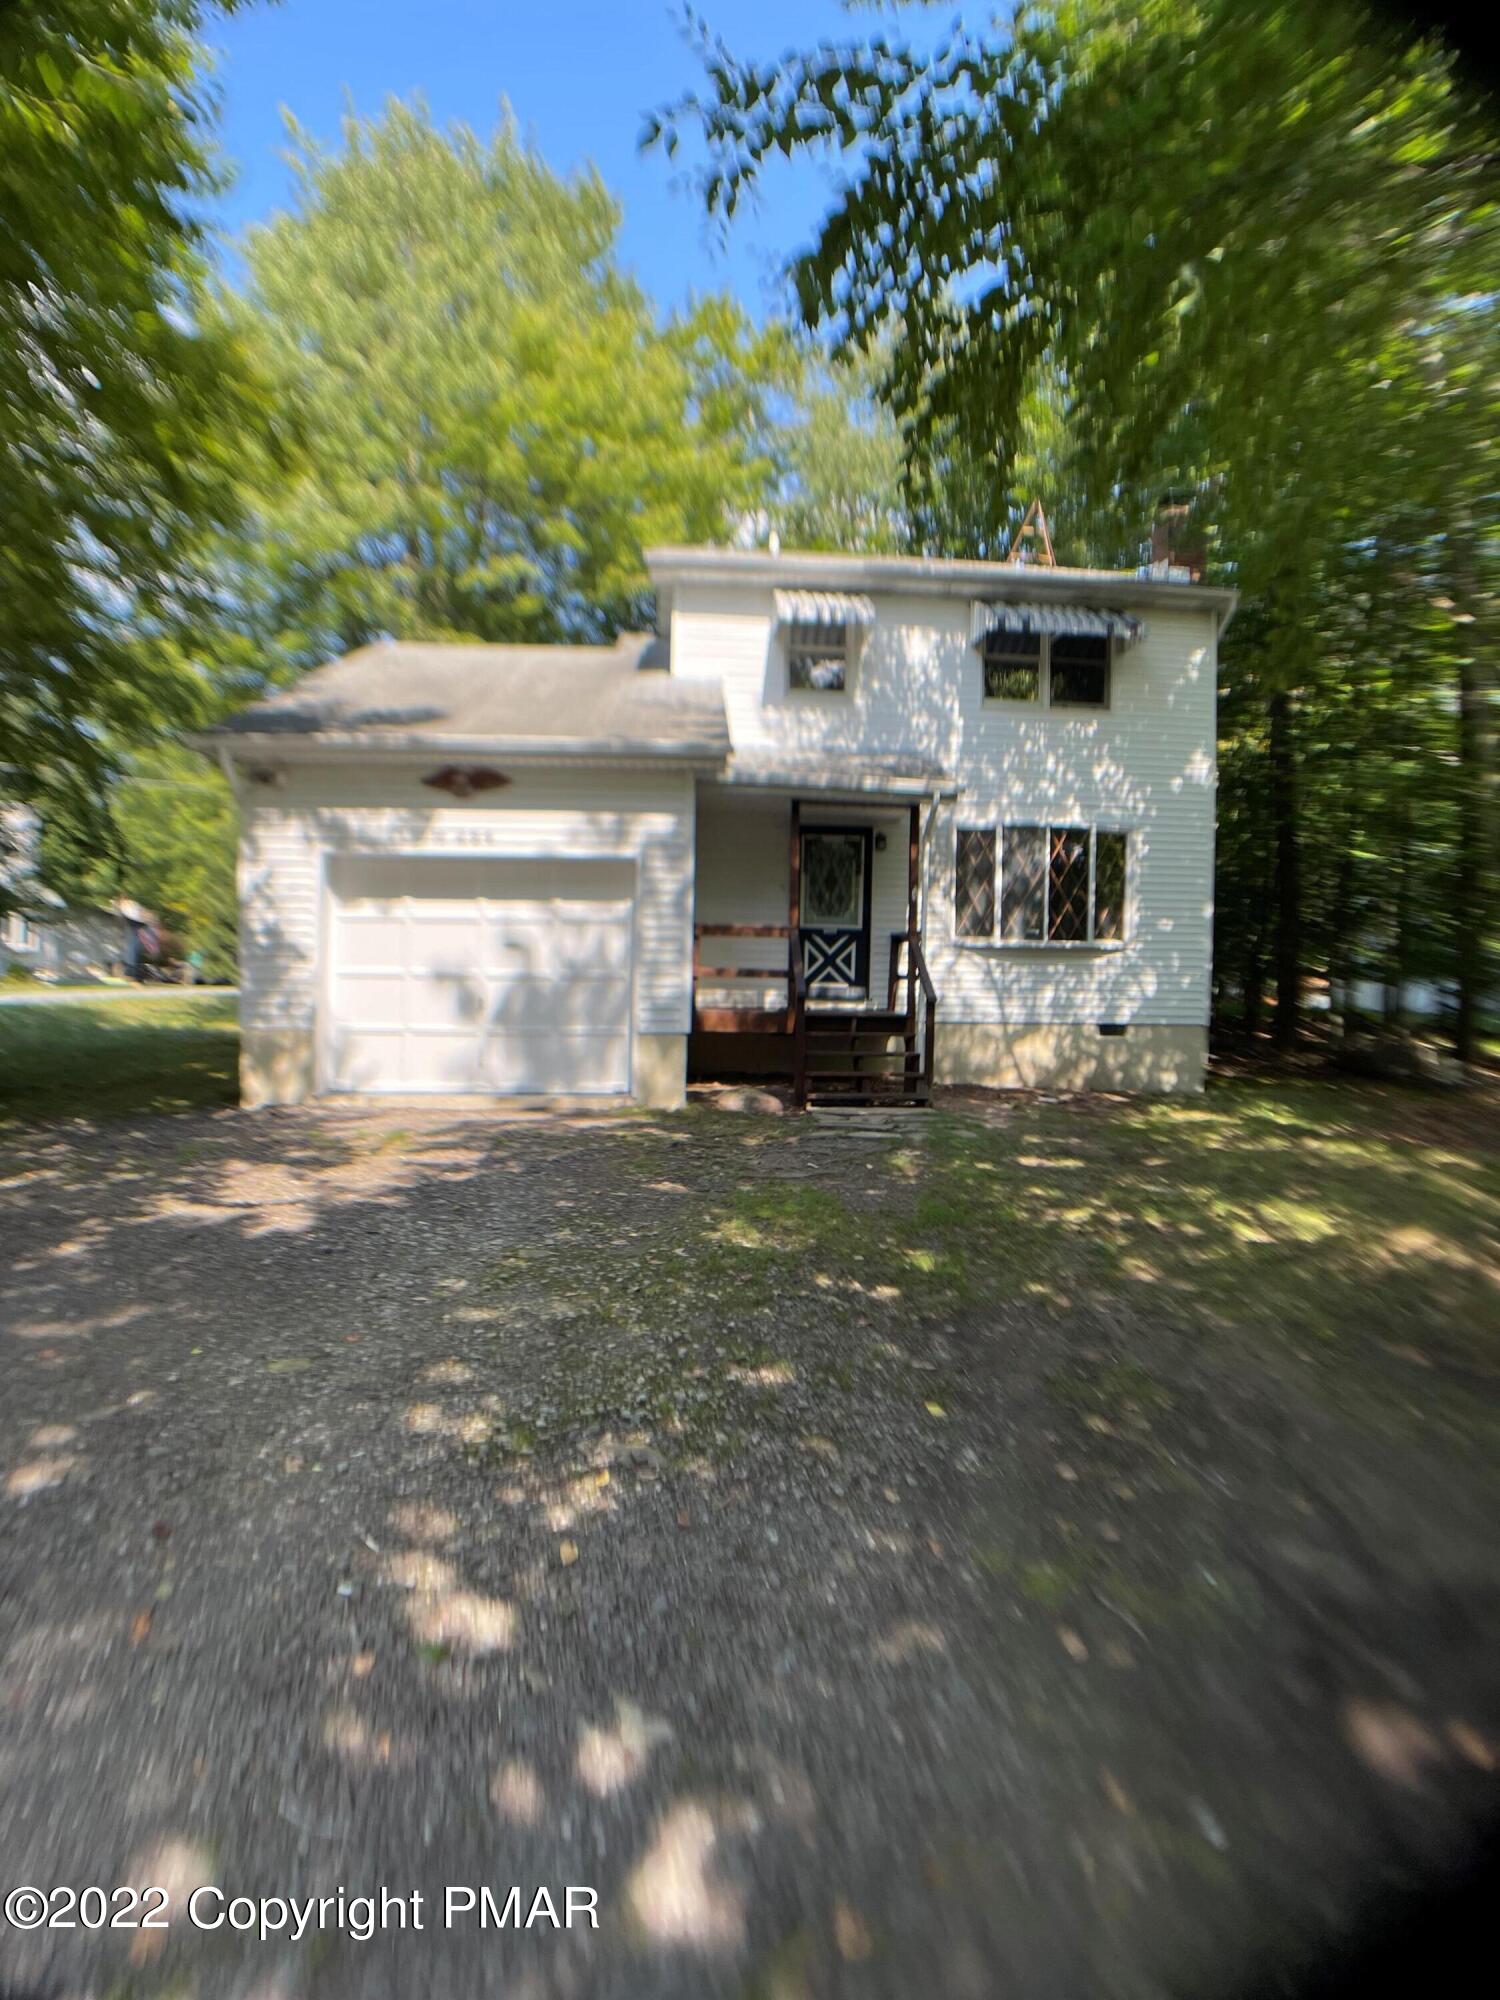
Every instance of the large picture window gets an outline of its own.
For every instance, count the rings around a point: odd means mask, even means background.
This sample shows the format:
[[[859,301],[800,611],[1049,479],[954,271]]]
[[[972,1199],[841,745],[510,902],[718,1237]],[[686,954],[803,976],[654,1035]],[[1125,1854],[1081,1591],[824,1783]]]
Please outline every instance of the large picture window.
[[[998,828],[959,828],[955,848],[955,934],[962,939],[987,939],[1019,944],[1115,944],[1125,941],[1128,837],[1124,832],[1081,827],[1013,824]]]

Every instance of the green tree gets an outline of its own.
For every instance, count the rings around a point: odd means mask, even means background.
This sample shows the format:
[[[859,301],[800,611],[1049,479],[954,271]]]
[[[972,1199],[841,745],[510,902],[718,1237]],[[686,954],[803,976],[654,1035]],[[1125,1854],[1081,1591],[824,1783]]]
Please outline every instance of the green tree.
[[[377,121],[345,120],[342,149],[330,154],[293,128],[299,189],[296,210],[248,233],[246,293],[226,309],[298,413],[308,452],[302,474],[263,493],[252,538],[228,556],[243,628],[267,636],[285,659],[302,665],[386,631],[408,637],[538,640],[598,638],[644,617],[647,584],[640,551],[651,542],[718,538],[763,496],[773,467],[765,451],[764,394],[791,362],[784,336],[756,336],[730,302],[713,297],[663,324],[614,260],[619,208],[591,170],[561,181],[505,121],[487,142],[463,127],[438,132],[422,107],[392,102]]]
[[[205,273],[199,206],[217,182],[210,146],[212,110],[197,35],[208,6],[190,0],[13,0],[0,11],[0,603],[0,762],[5,788],[46,805],[63,794],[94,794],[109,772],[111,747],[201,714],[204,690],[191,639],[206,613],[204,540],[236,518],[245,454],[270,446],[269,407],[232,330],[201,310]]]
[[[41,871],[47,885],[70,900],[104,903],[123,893],[155,910],[182,952],[197,954],[209,978],[232,979],[236,969],[238,908],[236,878],[238,814],[233,795],[223,776],[200,757],[180,747],[165,745],[122,757],[104,798],[102,829],[98,807],[86,799],[70,811],[65,797],[42,824]]]
[[[766,512],[787,549],[835,549],[868,553],[898,553],[911,546],[912,528],[903,486],[905,453],[899,427],[879,393],[884,366],[878,356],[855,355],[832,367],[817,353],[808,356],[794,409],[772,439],[782,470],[781,482]]]
[[[1164,484],[1198,493],[1217,571],[1241,585],[1247,607],[1225,650],[1226,715],[1221,973],[1238,962],[1251,997],[1274,971],[1279,1036],[1292,1038],[1306,970],[1378,948],[1386,975],[1424,955],[1459,981],[1458,1048],[1471,1056],[1495,913],[1494,703],[1496,682],[1495,369],[1500,243],[1492,112],[1466,95],[1439,46],[1395,32],[1356,0],[1249,9],[1231,0],[1061,0],[1019,11],[1008,29],[955,30],[929,52],[880,35],[759,68],[708,42],[709,92],[659,119],[648,133],[673,144],[684,117],[700,121],[710,148],[703,192],[711,210],[729,216],[769,153],[833,147],[849,162],[844,196],[793,273],[803,318],[845,346],[889,344],[889,392],[911,447],[908,475],[924,537],[992,549],[1018,498],[1017,466],[1038,441],[1037,404],[1063,419],[1057,466],[1080,541],[1102,559],[1128,560]],[[1352,866],[1335,852],[1345,835],[1359,843]],[[1380,896],[1400,906],[1376,924]]]

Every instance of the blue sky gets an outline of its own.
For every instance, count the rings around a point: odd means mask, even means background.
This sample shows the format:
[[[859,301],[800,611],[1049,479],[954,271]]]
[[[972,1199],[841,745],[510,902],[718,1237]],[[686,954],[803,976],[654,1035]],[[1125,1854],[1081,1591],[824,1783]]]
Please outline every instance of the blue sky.
[[[284,162],[283,105],[324,141],[334,139],[348,97],[362,114],[374,114],[388,96],[424,95],[438,124],[460,121],[487,132],[507,98],[523,128],[558,172],[591,159],[625,208],[620,258],[662,306],[677,306],[692,292],[730,288],[757,318],[777,310],[784,297],[778,274],[787,257],[809,241],[834,185],[831,172],[805,161],[770,173],[758,209],[740,212],[725,248],[715,241],[681,169],[662,154],[636,151],[644,112],[702,82],[699,64],[682,31],[680,7],[660,0],[281,0],[279,5],[258,4],[216,25],[211,37],[220,52],[223,145],[237,172],[219,218],[230,233],[288,203],[291,180]],[[870,11],[850,13],[835,0],[698,0],[698,9],[735,52],[765,60],[824,36],[856,37],[879,24]]]

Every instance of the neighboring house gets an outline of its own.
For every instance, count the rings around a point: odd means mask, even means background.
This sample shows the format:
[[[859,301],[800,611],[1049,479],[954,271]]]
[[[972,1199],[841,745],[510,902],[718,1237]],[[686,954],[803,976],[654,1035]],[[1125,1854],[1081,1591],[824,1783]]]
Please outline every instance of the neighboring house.
[[[140,959],[135,937],[150,914],[122,901],[109,906],[70,903],[36,879],[40,845],[40,820],[33,808],[8,802],[0,805],[0,886],[10,907],[0,913],[0,976],[18,968],[54,981],[87,981],[109,971],[121,972]]]
[[[813,1098],[869,1093],[923,1099],[931,1082],[1196,1091],[1206,1061],[1213,881],[1216,649],[1234,594],[1150,575],[968,562],[687,548],[649,552],[660,630],[599,648],[376,644],[327,665],[197,741],[232,775],[242,804],[242,1090],[247,1103],[292,1102],[323,1092],[626,1096],[654,1105],[680,1104],[690,1074],[778,1073]]]

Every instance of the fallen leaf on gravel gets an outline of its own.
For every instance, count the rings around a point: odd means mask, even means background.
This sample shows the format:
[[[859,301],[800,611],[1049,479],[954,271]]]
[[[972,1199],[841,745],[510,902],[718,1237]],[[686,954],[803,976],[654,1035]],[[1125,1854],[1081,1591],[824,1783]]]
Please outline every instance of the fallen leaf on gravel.
[[[305,1371],[313,1365],[309,1359],[297,1357],[287,1357],[267,1362],[266,1372],[282,1375]]]
[[[690,1524],[690,1518],[688,1514],[685,1510],[679,1510],[676,1517],[677,1521],[677,1525],[680,1530],[685,1530],[689,1528]]]
[[[1493,1772],[1496,1768],[1496,1754],[1494,1749],[1482,1734],[1470,1724],[1461,1720],[1452,1720],[1447,1725],[1446,1732],[1451,1744],[1467,1761],[1481,1769]]]
[[[157,1541],[164,1542],[169,1538],[172,1532],[172,1527],[170,1523],[164,1520],[158,1520],[153,1524],[152,1535]]]
[[[841,1956],[848,1961],[862,1962],[870,1956],[872,1944],[868,1928],[860,1914],[841,1898],[835,1905],[833,1923],[835,1941]]]
[[[1056,1476],[1068,1483],[1075,1483],[1078,1478],[1078,1473],[1072,1466],[1064,1462],[1058,1462],[1055,1466]]]
[[[148,1607],[136,1613],[131,1622],[130,1631],[130,1645],[137,1647],[144,1643],[151,1632],[155,1609]]]
[[[935,1418],[944,1418],[946,1413],[942,1405],[935,1401],[927,1401],[924,1406],[927,1412]]]
[[[352,1672],[355,1678],[366,1678],[374,1668],[376,1656],[372,1651],[364,1651],[354,1656],[352,1663]]]
[[[1440,1757],[1441,1749],[1432,1731],[1413,1712],[1394,1702],[1380,1702],[1358,1696],[1345,1702],[1341,1719],[1344,1736],[1357,1755],[1381,1777],[1413,1790],[1421,1787],[1427,1765]]]
[[[1088,1646],[1076,1630],[1067,1626],[1059,1626],[1057,1630],[1059,1641],[1071,1659],[1080,1664],[1086,1662],[1090,1656]]]
[[[569,1539],[564,1539],[559,1546],[559,1559],[564,1566],[570,1566],[578,1560],[579,1552],[576,1543]]]
[[[1135,1810],[1134,1804],[1115,1776],[1109,1769],[1101,1767],[1100,1776],[1101,1788],[1110,1804],[1123,1814],[1133,1817]]]

